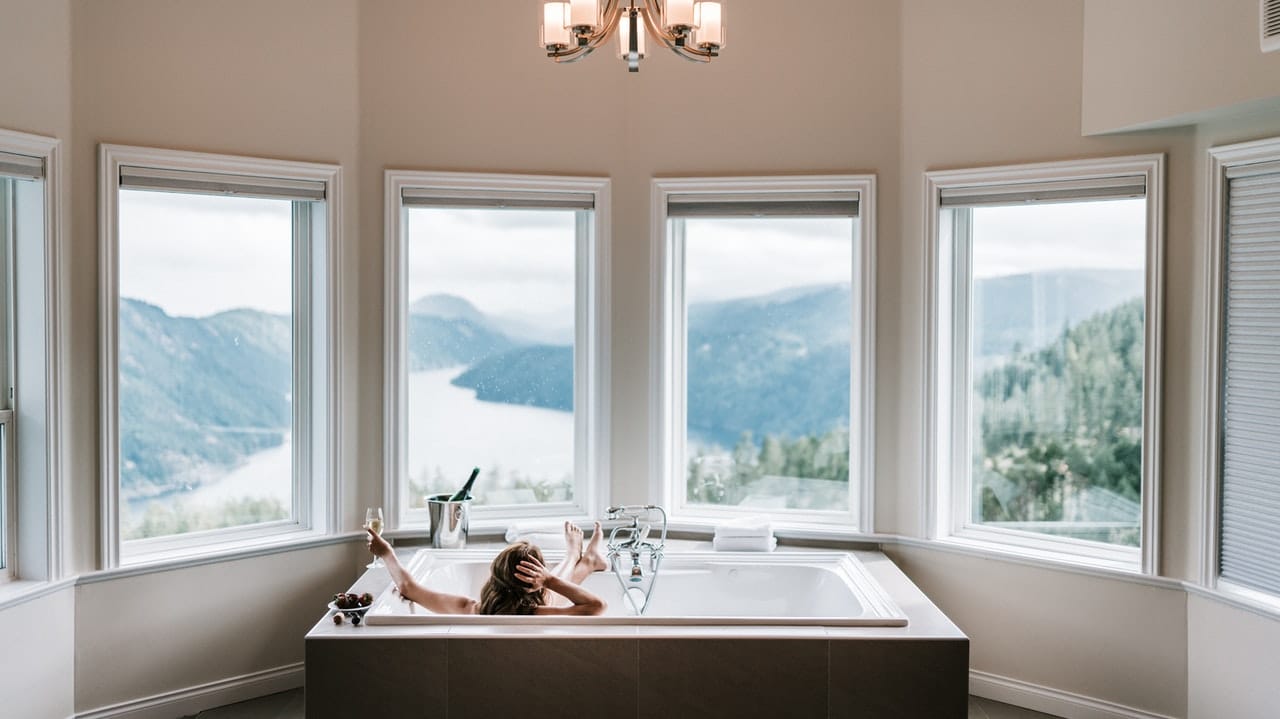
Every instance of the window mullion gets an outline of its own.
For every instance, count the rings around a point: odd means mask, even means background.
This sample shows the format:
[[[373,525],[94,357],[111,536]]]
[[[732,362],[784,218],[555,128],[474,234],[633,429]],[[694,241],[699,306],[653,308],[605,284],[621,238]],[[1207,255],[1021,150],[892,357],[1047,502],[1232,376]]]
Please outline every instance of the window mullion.
[[[311,253],[311,203],[294,201],[292,205],[292,240],[293,298],[291,350],[292,380],[292,406],[293,428],[291,432],[291,449],[293,457],[292,496],[292,519],[304,527],[312,527],[311,504],[311,483],[306,479],[311,477],[312,397],[313,386],[311,309],[313,307]]]
[[[973,495],[972,466],[969,455],[973,445],[971,394],[972,390],[972,376],[970,362],[973,344],[972,297],[972,245],[973,211],[968,208],[959,208],[952,212],[954,242],[952,252],[954,271],[952,275],[953,295],[952,329],[953,333],[951,395],[952,429],[952,500],[951,531],[958,531],[973,523],[972,499]]]
[[[676,395],[671,403],[671,425],[669,429],[671,453],[670,477],[678,479],[678,484],[673,487],[677,507],[685,507],[688,502],[687,477],[688,460],[687,441],[687,410],[688,398],[687,365],[688,323],[685,262],[686,258],[686,220],[679,218],[670,221],[670,230],[672,234],[671,256],[672,298],[668,320],[671,324],[671,391]]]

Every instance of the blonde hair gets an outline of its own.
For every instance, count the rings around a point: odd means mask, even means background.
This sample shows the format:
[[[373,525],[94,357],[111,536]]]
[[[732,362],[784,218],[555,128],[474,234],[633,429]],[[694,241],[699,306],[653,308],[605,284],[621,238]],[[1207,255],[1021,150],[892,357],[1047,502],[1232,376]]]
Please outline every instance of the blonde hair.
[[[526,541],[520,541],[509,546],[497,555],[491,565],[490,577],[483,586],[478,609],[478,614],[495,615],[531,615],[546,602],[541,591],[533,591],[530,585],[516,576],[516,570],[520,562],[532,557],[542,563],[542,554],[538,547]]]

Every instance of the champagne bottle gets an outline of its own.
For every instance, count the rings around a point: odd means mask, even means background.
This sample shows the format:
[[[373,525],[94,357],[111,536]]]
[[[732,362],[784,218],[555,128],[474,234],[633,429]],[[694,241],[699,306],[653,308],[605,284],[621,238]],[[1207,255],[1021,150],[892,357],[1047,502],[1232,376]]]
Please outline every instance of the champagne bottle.
[[[475,467],[466,482],[449,500],[451,502],[459,502],[471,498],[471,490],[480,471],[479,467]]]

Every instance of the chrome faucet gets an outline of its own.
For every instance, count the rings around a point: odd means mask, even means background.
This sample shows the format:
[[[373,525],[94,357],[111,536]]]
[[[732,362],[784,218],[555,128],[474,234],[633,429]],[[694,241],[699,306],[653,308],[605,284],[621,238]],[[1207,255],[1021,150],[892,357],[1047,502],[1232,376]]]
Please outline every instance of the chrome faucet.
[[[613,528],[608,538],[607,555],[611,568],[622,583],[624,574],[618,560],[625,558],[630,560],[628,582],[639,584],[646,577],[642,562],[643,555],[648,554],[650,574],[655,576],[663,554],[667,532],[667,517],[664,509],[656,505],[627,505],[609,507],[606,511],[608,520],[630,520],[630,524],[622,524]],[[656,542],[650,540],[653,517],[660,516],[662,525],[661,534]],[[633,602],[638,614],[643,610]],[[652,591],[652,577],[649,590]],[[623,583],[624,592],[627,586]]]

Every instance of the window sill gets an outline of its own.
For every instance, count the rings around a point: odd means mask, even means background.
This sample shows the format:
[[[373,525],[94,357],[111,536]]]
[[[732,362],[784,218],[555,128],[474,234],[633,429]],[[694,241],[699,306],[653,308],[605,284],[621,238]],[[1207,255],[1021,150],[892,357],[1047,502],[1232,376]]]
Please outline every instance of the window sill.
[[[32,580],[11,580],[0,583],[0,611],[42,598],[75,585],[77,579],[73,577],[53,582]]]
[[[871,534],[859,531],[848,524],[825,523],[797,521],[774,517],[760,512],[759,516],[767,517],[772,525],[774,536],[783,540],[845,542],[862,544],[888,542],[893,540],[892,536]],[[668,526],[670,532],[691,535],[704,535],[709,539],[714,536],[716,527],[723,522],[749,514],[740,512],[722,517],[694,516],[683,516],[670,519]]]
[[[1206,587],[1188,582],[1186,586],[1188,592],[1206,599],[1222,603],[1244,611],[1247,611],[1270,620],[1280,620],[1280,597],[1271,595],[1228,582],[1220,579],[1216,587]]]
[[[956,553],[970,556],[999,560],[1052,571],[1063,571],[1109,579],[1116,579],[1170,589],[1181,589],[1185,584],[1180,580],[1142,573],[1139,562],[1120,562],[1028,548],[959,536],[952,536],[928,540],[900,536],[884,543]]]
[[[87,584],[141,574],[179,569],[256,557],[347,542],[359,541],[364,535],[364,531],[328,534],[312,531],[297,531],[261,537],[204,544],[196,546],[129,555],[121,567],[81,575],[78,584]]]

